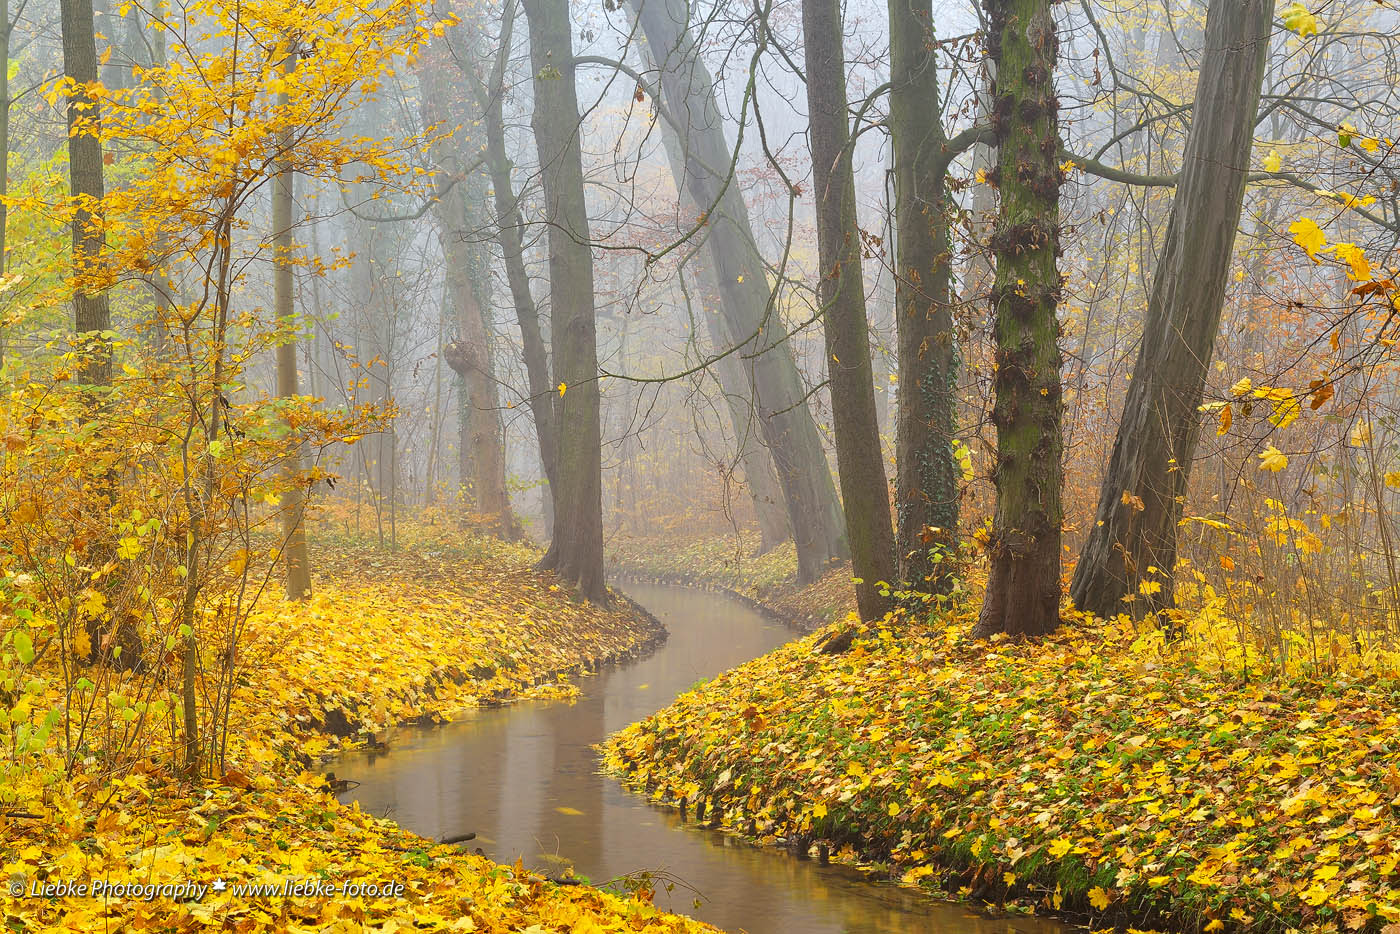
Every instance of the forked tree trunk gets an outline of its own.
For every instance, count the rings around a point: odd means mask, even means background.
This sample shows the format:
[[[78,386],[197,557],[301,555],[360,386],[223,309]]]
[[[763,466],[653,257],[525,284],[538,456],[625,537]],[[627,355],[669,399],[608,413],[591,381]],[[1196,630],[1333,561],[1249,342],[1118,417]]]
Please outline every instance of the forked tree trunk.
[[[593,265],[584,191],[579,134],[580,122],[567,0],[524,0],[529,32],[534,92],[533,127],[543,183],[544,213],[548,223],[549,263],[555,377],[559,380],[554,536],[541,567],[553,569],[587,598],[602,601],[608,597],[604,578],[601,494],[601,437]]]
[[[274,266],[274,309],[279,326],[291,332],[295,328],[293,267],[291,254],[295,173],[290,164],[291,133],[285,132],[280,142],[286,154],[273,183],[272,196],[272,215]],[[311,568],[304,525],[305,496],[300,445],[289,451],[283,466],[288,486],[281,516],[285,573],[285,592],[288,599],[301,600],[310,598],[312,590]],[[276,349],[277,395],[284,400],[299,395],[297,365],[298,343],[289,332]],[[293,51],[284,64],[284,71],[289,74],[296,66],[296,55]],[[277,97],[278,107],[289,107],[290,95],[284,90]]]
[[[1221,316],[1236,231],[1239,222],[1274,11],[1274,0],[1212,0],[1209,7],[1192,123],[1161,255],[1155,272],[1141,341],[1111,459],[1101,489],[1096,517],[1073,577],[1070,593],[1078,608],[1108,617],[1126,611],[1139,615],[1174,607],[1174,570],[1177,554],[1177,532],[1199,435],[1199,410]]]
[[[547,349],[524,261],[521,234],[522,222],[505,145],[503,113],[504,76],[512,41],[515,12],[514,0],[504,3],[500,48],[482,104],[487,134],[487,163],[491,178],[497,225],[497,240],[501,248],[509,286],[522,339],[522,351],[530,394],[529,405],[535,426],[545,487],[543,508],[547,533],[552,535],[553,525],[555,464],[558,445],[556,440],[557,396],[551,376]]]
[[[840,0],[802,0],[810,142],[815,192],[820,276],[818,290],[823,320],[838,468],[859,613],[865,619],[880,619],[891,607],[890,591],[897,582],[896,559],[887,483],[876,410],[861,257],[862,246],[857,221],[847,104]]]
[[[820,436],[806,401],[807,393],[774,298],[738,181],[728,175],[733,153],[726,139],[711,77],[688,30],[688,7],[685,0],[631,0],[650,52],[660,61],[662,103],[679,125],[676,129],[684,144],[684,163],[670,166],[686,205],[698,215],[706,213],[705,242],[716,277],[726,327],[737,343],[758,412],[759,426],[778,475],[797,551],[799,582],[810,582],[832,563],[850,556],[844,520]]]
[[[444,174],[458,179],[452,190],[433,204],[446,271],[447,293],[452,304],[457,337],[445,347],[445,361],[461,378],[465,392],[465,433],[462,450],[470,455],[470,471],[462,475],[463,485],[469,487],[470,500],[480,514],[492,517],[493,532],[507,538],[518,537],[520,530],[512,511],[506,486],[506,453],[490,344],[490,328],[482,293],[487,270],[481,247],[468,242],[469,233],[481,227],[473,207],[486,193],[479,174],[463,179],[464,165],[477,149],[468,129],[473,123],[461,77],[451,67],[453,55],[445,39],[433,45],[433,56],[423,58],[419,77],[426,91],[421,106],[424,123],[450,135],[433,143],[432,158]]]
[[[998,433],[995,469],[996,511],[988,548],[990,565],[986,597],[975,632],[979,637],[1000,633],[1035,638],[1058,627],[1061,590],[1062,467],[1060,355],[1056,312],[1063,288],[1059,272],[1059,192],[1065,175],[1059,166],[1058,104],[1053,81],[1058,47],[1052,0],[983,0],[989,20],[989,48],[997,77],[992,118],[999,156],[994,180],[1000,189],[1000,209],[992,243],[997,269],[993,288],[995,359],[993,423]]]
[[[893,140],[895,197],[895,300],[899,374],[896,431],[896,503],[899,576],[905,587],[918,592],[946,593],[951,584],[958,537],[959,506],[958,471],[953,455],[956,373],[951,306],[951,260],[947,221],[945,136],[937,103],[941,101],[934,47],[930,0],[889,0],[891,63],[890,119]]]

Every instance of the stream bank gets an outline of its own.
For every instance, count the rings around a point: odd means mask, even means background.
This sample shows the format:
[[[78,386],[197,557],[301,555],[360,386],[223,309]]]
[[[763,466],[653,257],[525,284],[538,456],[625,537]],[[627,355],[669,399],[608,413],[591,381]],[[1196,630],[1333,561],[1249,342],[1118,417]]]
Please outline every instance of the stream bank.
[[[407,829],[434,839],[475,832],[473,843],[500,864],[520,860],[528,869],[555,877],[573,874],[597,884],[651,881],[658,907],[691,915],[727,930],[763,934],[878,934],[1052,932],[1059,926],[1033,919],[990,919],[960,906],[932,901],[911,890],[869,883],[862,873],[750,844],[734,835],[687,825],[677,813],[629,793],[600,773],[594,743],[671,702],[675,695],[734,666],[781,646],[793,636],[790,630],[721,595],[659,585],[628,584],[626,590],[670,629],[669,639],[648,656],[579,679],[580,696],[575,702],[537,701],[477,712],[463,721],[404,734],[387,753],[360,749],[334,762],[337,773],[361,783],[342,797],[370,813],[386,815]]]

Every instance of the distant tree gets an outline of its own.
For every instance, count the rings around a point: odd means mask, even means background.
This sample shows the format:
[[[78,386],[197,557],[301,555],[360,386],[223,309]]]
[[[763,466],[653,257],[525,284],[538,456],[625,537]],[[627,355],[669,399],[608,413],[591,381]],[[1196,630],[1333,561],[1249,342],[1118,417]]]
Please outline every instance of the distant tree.
[[[889,592],[897,577],[888,488],[876,410],[861,257],[863,246],[857,223],[846,88],[840,0],[802,0],[810,144],[815,194],[820,278],[817,290],[824,330],[837,461],[859,611],[864,619],[881,618],[891,607]]]
[[[516,6],[514,0],[508,0],[503,4],[502,23],[497,53],[487,84],[478,84],[478,95],[486,127],[486,158],[493,191],[496,239],[500,247],[522,341],[522,355],[526,370],[530,409],[535,427],[542,472],[546,482],[544,492],[547,528],[551,536],[557,449],[558,396],[551,378],[549,357],[525,264],[521,235],[522,223],[517,196],[512,179],[512,165],[506,150],[503,111],[506,69],[513,37]],[[455,41],[454,46],[470,55],[471,44]]]
[[[831,563],[850,556],[842,512],[819,433],[807,402],[807,393],[769,284],[764,259],[758,248],[745,199],[733,174],[733,150],[726,139],[712,79],[689,28],[689,9],[685,0],[633,0],[632,6],[660,73],[660,102],[670,116],[683,145],[684,163],[670,166],[687,207],[705,219],[705,244],[719,290],[720,310],[740,356],[758,413],[758,424],[782,488],[797,554],[799,582],[811,582]]]
[[[443,257],[447,296],[452,307],[457,337],[445,347],[445,361],[460,376],[465,393],[465,416],[459,447],[466,469],[461,479],[473,507],[491,520],[496,533],[511,539],[521,533],[512,511],[506,484],[506,448],[490,342],[491,328],[483,292],[487,272],[483,246],[473,243],[474,231],[485,228],[485,211],[481,200],[486,188],[479,169],[471,169],[467,163],[481,148],[468,129],[481,121],[467,95],[462,73],[451,67],[451,49],[445,36],[434,41],[429,54],[420,60],[419,75],[423,90],[421,108],[425,124],[436,127],[439,134],[429,154],[445,177],[456,180],[451,189],[432,203]]]
[[[988,548],[990,567],[986,597],[975,632],[981,637],[1001,633],[1024,637],[1042,636],[1058,626],[1061,585],[1062,406],[1057,311],[1063,288],[1057,260],[1060,251],[1059,192],[1065,176],[1058,159],[1061,146],[1054,77],[1058,45],[1052,0],[983,0],[989,24],[988,46],[996,77],[991,116],[999,160],[992,177],[1000,192],[999,214],[991,242],[997,265],[993,290],[995,359],[993,423],[998,431],[995,469],[996,507]]]
[[[89,385],[109,385],[111,381],[111,341],[102,335],[110,330],[111,318],[107,292],[85,280],[101,259],[104,238],[99,216],[93,212],[104,196],[103,160],[100,136],[101,104],[89,89],[99,78],[92,0],[60,0],[61,36],[64,73],[70,84],[67,109],[70,191],[77,204],[72,223],[72,252],[76,285],[74,297],[75,332],[87,336],[87,356],[80,378]]]
[[[289,401],[299,394],[297,364],[298,341],[294,338],[298,328],[295,318],[292,249],[292,239],[295,175],[290,160],[284,157],[272,183],[272,225],[274,309],[280,331],[276,354],[277,396]],[[298,600],[310,598],[312,589],[311,566],[304,523],[305,495],[300,447],[293,447],[288,455],[284,469],[289,483],[282,507],[282,548],[285,571],[285,592],[288,598]],[[290,108],[290,97],[284,89],[277,96],[277,105],[285,110]],[[285,62],[284,71],[289,74],[296,66],[296,52],[290,52]],[[284,153],[291,149],[292,137],[289,129],[283,133],[281,143]]]

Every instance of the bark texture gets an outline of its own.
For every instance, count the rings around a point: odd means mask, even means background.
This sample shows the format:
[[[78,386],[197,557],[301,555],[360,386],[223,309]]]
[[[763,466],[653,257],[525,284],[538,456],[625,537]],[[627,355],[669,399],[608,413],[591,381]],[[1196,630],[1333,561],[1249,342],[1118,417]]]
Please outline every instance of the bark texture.
[[[1038,637],[1058,627],[1061,586],[1062,467],[1060,355],[1056,312],[1063,286],[1059,272],[1059,192],[1065,176],[1059,166],[1058,102],[1053,83],[1058,43],[1051,0],[983,0],[989,23],[989,47],[996,75],[992,121],[998,148],[998,164],[992,180],[1000,189],[998,221],[990,243],[997,262],[993,289],[995,360],[993,423],[998,433],[995,469],[996,511],[988,548],[990,565],[987,593],[976,630],[978,636],[1006,633],[1015,637]]]
[[[94,212],[105,195],[100,137],[100,104],[86,88],[97,81],[98,71],[92,0],[60,0],[61,38],[64,74],[75,82],[67,106],[70,188],[78,206],[72,222],[73,269],[79,283],[74,295],[75,331],[80,335],[98,335],[91,338],[79,380],[88,385],[109,385],[111,381],[111,342],[99,335],[110,329],[110,306],[105,290],[90,290],[83,281],[100,261],[104,237],[100,216]]]
[[[822,312],[838,468],[859,611],[863,619],[879,619],[891,608],[890,592],[897,579],[893,528],[890,516],[888,486],[878,428],[861,257],[862,245],[858,229],[848,119],[840,0],[802,0],[810,143],[816,204],[820,280],[817,290]]]
[[[719,287],[720,306],[727,328],[736,343],[758,414],[758,423],[781,485],[798,557],[798,578],[802,583],[815,579],[827,566],[850,555],[842,513],[819,433],[805,400],[807,393],[770,290],[764,261],[758,249],[743,196],[730,171],[732,156],[716,101],[713,81],[690,35],[686,0],[631,0],[651,54],[660,62],[662,104],[677,123],[676,131],[684,143],[684,163],[670,165],[685,203],[698,215],[705,214],[708,229],[705,241]]]
[[[1077,607],[1106,616],[1128,611],[1144,615],[1173,607],[1178,524],[1199,436],[1200,406],[1222,311],[1234,239],[1239,222],[1274,11],[1274,0],[1212,0],[1209,6],[1193,118],[1161,254],[1154,275],[1141,342],[1113,450],[1101,489],[1096,516],[1070,586]]]
[[[952,449],[955,426],[956,363],[952,329],[950,248],[947,221],[946,175],[948,159],[939,106],[940,93],[933,42],[930,0],[889,0],[891,63],[890,122],[893,143],[895,203],[895,300],[899,375],[896,430],[896,503],[899,576],[905,587],[919,592],[944,593],[950,588],[958,538],[959,503],[958,472]]]
[[[552,569],[589,599],[605,600],[601,506],[601,433],[593,269],[578,129],[580,124],[567,0],[524,0],[529,32],[534,92],[532,123],[540,164],[548,229],[552,335],[556,377],[560,383],[558,406],[554,536],[541,567]]]

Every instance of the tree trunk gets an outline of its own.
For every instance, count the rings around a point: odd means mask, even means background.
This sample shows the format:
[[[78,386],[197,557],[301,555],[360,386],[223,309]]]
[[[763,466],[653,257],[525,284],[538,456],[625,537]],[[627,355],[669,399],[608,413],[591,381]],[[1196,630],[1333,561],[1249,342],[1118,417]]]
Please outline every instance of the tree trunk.
[[[506,453],[490,344],[490,329],[481,287],[488,273],[481,248],[467,241],[468,233],[481,227],[473,207],[486,194],[478,174],[463,179],[464,160],[476,150],[467,128],[472,124],[464,87],[449,68],[453,56],[445,41],[436,42],[433,57],[424,59],[419,75],[425,91],[421,106],[425,125],[454,127],[451,136],[434,144],[432,159],[447,176],[459,178],[452,191],[435,202],[434,212],[445,265],[448,295],[454,310],[457,338],[445,347],[445,360],[464,382],[467,437],[462,438],[464,450],[470,450],[472,472],[462,477],[465,486],[469,479],[476,510],[492,519],[495,533],[507,538],[517,538],[520,529],[512,512],[506,485]]]
[[[87,91],[87,85],[97,82],[98,69],[92,0],[60,0],[61,40],[65,75],[75,82],[67,107],[71,194],[78,204],[72,223],[73,268],[77,283],[74,299],[76,333],[89,336],[79,381],[88,385],[111,385],[111,340],[102,335],[110,330],[110,306],[105,290],[90,291],[86,281],[101,258],[104,236],[99,215],[92,213],[104,196],[103,164],[100,137],[100,103]]]
[[[706,211],[708,231],[705,241],[715,271],[725,324],[737,343],[758,411],[760,429],[778,474],[798,555],[798,582],[814,581],[829,564],[849,556],[843,517],[820,436],[806,401],[807,393],[771,291],[763,258],[759,252],[739,185],[728,171],[733,155],[725,136],[712,80],[687,29],[688,15],[686,0],[632,0],[649,49],[661,60],[662,103],[680,124],[676,129],[685,146],[685,164],[670,166],[683,197],[697,214]]]
[[[912,591],[946,594],[950,586],[958,538],[959,504],[958,472],[952,449],[955,426],[956,363],[952,329],[950,248],[947,222],[945,137],[938,103],[941,99],[933,42],[930,0],[889,0],[891,59],[890,123],[893,137],[896,229],[895,254],[899,378],[896,435],[896,500],[900,580]]]
[[[521,236],[522,221],[511,175],[512,165],[506,153],[503,115],[504,75],[512,40],[515,2],[504,3],[502,31],[497,60],[493,67],[491,83],[482,102],[487,134],[487,164],[491,178],[496,215],[497,234],[522,340],[522,350],[530,395],[529,404],[535,426],[545,484],[543,509],[546,520],[546,534],[553,534],[554,488],[556,452],[557,396],[551,376],[548,355],[524,260]]]
[[[1178,526],[1199,434],[1200,405],[1222,311],[1234,239],[1240,217],[1274,9],[1274,0],[1212,0],[1209,8],[1193,118],[1161,256],[1156,267],[1141,342],[1108,469],[1101,488],[1096,517],[1073,577],[1070,593],[1078,607],[1105,617],[1127,610],[1137,615],[1173,608]]]
[[[894,535],[890,518],[889,495],[876,413],[861,258],[862,245],[858,228],[848,120],[840,0],[803,0],[802,8],[813,176],[815,192],[820,276],[818,294],[821,302],[839,476],[856,586],[857,606],[863,619],[879,619],[891,608],[890,589],[897,581]]]
[[[506,457],[503,428],[498,411],[498,400],[489,343],[489,330],[470,270],[481,270],[482,263],[463,239],[464,219],[459,218],[457,224],[443,223],[439,231],[447,272],[448,291],[454,310],[458,338],[445,347],[446,362],[463,380],[466,395],[468,442],[472,458],[471,484],[476,508],[484,515],[493,517],[494,532],[508,538],[516,537],[519,530],[512,512],[506,487]],[[452,198],[453,207],[464,206],[461,198]]]
[[[732,353],[717,362],[715,373],[729,413],[745,481],[760,529],[760,554],[766,553],[791,538],[787,515],[782,502],[782,490],[776,479],[771,458],[757,435],[757,419],[748,385],[739,362]],[[720,315],[701,308],[712,352],[720,352],[733,346],[732,336],[727,333]],[[708,266],[708,255],[700,252],[692,262],[700,269],[697,278],[708,295],[718,295],[718,287],[712,270]]]
[[[295,174],[290,164],[291,133],[285,132],[281,141],[285,156],[274,181],[272,192],[272,215],[274,266],[274,308],[279,327],[286,331],[276,349],[277,395],[283,399],[291,399],[299,394],[297,366],[298,343],[294,338],[296,327],[293,296],[292,235]],[[288,486],[282,513],[283,556],[285,564],[285,592],[288,599],[301,600],[310,598],[312,588],[311,569],[304,524],[305,490],[302,475],[301,446],[296,445],[289,450],[283,467]],[[284,71],[289,75],[296,65],[296,52],[291,52],[284,64]],[[286,109],[291,101],[285,90],[276,97],[278,106]]]
[[[1056,312],[1063,288],[1059,270],[1059,192],[1065,175],[1059,166],[1058,104],[1053,81],[1058,45],[1051,0],[983,0],[989,19],[989,49],[997,74],[992,120],[998,148],[998,165],[993,179],[1001,190],[998,223],[991,242],[997,265],[993,289],[995,358],[993,423],[998,433],[994,478],[997,496],[994,523],[988,546],[990,565],[986,597],[975,632],[980,637],[1002,632],[1018,637],[1038,637],[1058,627],[1061,590],[1062,465],[1060,355]]]
[[[588,599],[606,601],[601,506],[601,435],[593,267],[584,189],[579,134],[580,124],[567,0],[524,0],[530,39],[534,94],[532,124],[541,170],[548,230],[552,333],[556,378],[560,381],[555,495],[555,532],[541,567],[553,569]]]
[[[737,354],[727,354],[715,363],[715,376],[723,394],[735,436],[739,460],[760,529],[760,554],[764,554],[791,538],[788,517],[784,506],[782,489],[776,478],[772,459],[757,433],[760,429],[750,387]],[[701,296],[700,308],[712,354],[720,355],[734,346],[733,336],[728,333],[722,313],[707,305],[719,301],[720,289],[707,249],[694,252],[689,264],[695,270]],[[663,120],[659,127],[671,166],[684,165],[684,148],[673,127]]]
[[[0,0],[0,280],[6,274],[7,222],[7,206],[4,199],[8,192],[8,160],[10,137],[10,100],[8,75],[10,42],[13,29],[10,19],[9,0]],[[0,369],[4,366],[7,344],[7,337],[4,308],[0,305]]]

